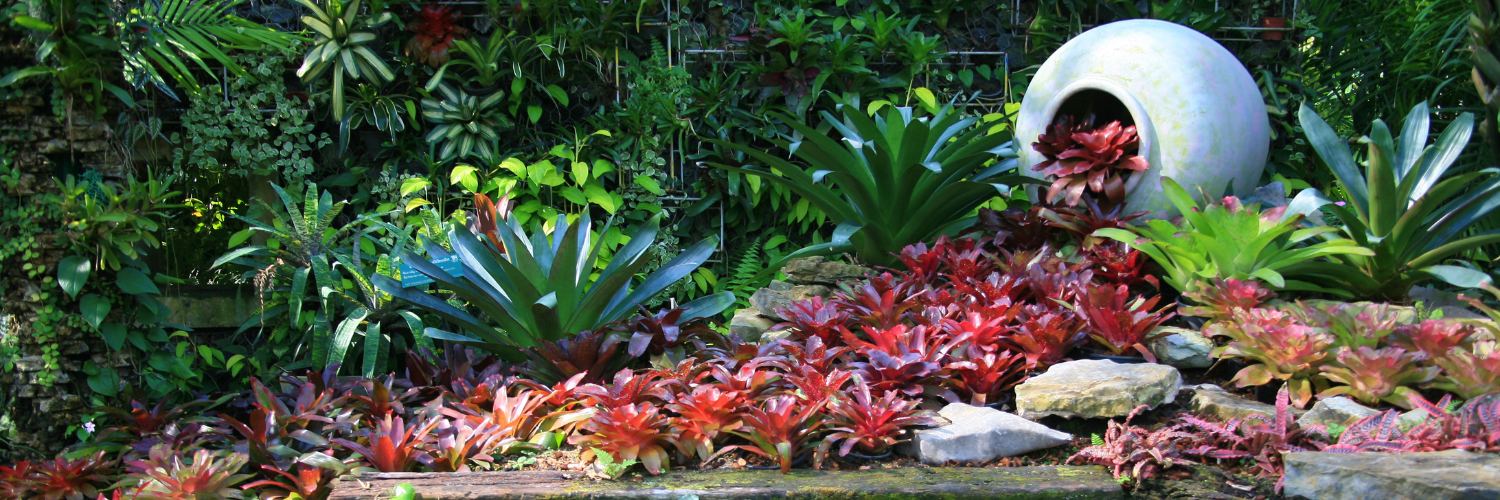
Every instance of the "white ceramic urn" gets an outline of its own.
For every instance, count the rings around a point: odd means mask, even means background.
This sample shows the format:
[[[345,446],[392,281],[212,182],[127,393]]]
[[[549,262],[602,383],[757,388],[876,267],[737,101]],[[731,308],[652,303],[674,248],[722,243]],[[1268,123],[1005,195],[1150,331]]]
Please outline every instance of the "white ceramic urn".
[[[1132,174],[1127,181],[1127,211],[1148,210],[1162,216],[1173,212],[1162,193],[1160,177],[1171,177],[1197,196],[1200,188],[1211,197],[1223,196],[1226,187],[1235,194],[1248,194],[1258,182],[1266,163],[1270,133],[1268,115],[1257,85],[1243,65],[1219,43],[1188,27],[1157,20],[1127,20],[1096,27],[1070,40],[1046,60],[1027,87],[1018,116],[1016,136],[1021,165],[1029,175],[1040,176],[1031,168],[1043,159],[1030,147],[1059,113],[1078,114],[1093,112],[1098,118],[1127,120],[1137,126],[1141,153],[1150,163],[1149,171]]]

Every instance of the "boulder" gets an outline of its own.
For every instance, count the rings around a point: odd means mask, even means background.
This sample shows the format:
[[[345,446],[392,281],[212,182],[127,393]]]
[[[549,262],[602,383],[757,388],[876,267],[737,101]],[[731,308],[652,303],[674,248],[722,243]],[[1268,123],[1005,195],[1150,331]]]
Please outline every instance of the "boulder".
[[[1426,453],[1360,453],[1296,452],[1284,454],[1285,465],[1284,492],[1288,498],[1302,497],[1323,500],[1350,500],[1375,498],[1439,500],[1448,499],[1500,498],[1500,455],[1456,450]]]
[[[1346,426],[1362,418],[1379,413],[1378,410],[1365,406],[1347,397],[1341,396],[1319,399],[1306,413],[1297,419],[1297,424],[1302,427],[1319,426],[1326,428],[1332,425]]]
[[[1276,406],[1247,399],[1230,393],[1218,386],[1210,384],[1204,384],[1191,388],[1192,396],[1190,407],[1194,413],[1200,416],[1212,417],[1220,420],[1239,419],[1243,421],[1253,416],[1261,416],[1268,419],[1274,418],[1276,413]]]
[[[1148,343],[1148,347],[1157,358],[1158,362],[1178,368],[1206,368],[1214,364],[1211,352],[1215,346],[1214,342],[1198,331],[1176,327],[1160,327],[1154,332],[1155,338]]]
[[[758,340],[758,344],[765,345],[770,344],[780,340],[790,338],[792,331],[786,328],[765,331]]]
[[[938,413],[950,423],[941,427],[919,430],[906,451],[924,463],[934,465],[949,463],[984,463],[999,458],[1013,456],[1066,444],[1072,441],[1072,436],[1013,414],[986,407],[952,402]]]
[[[835,286],[869,277],[873,272],[870,268],[815,256],[788,260],[781,269],[789,282],[797,284],[819,284],[829,286]]]
[[[1108,418],[1124,416],[1140,405],[1152,407],[1173,402],[1183,382],[1179,372],[1171,366],[1149,363],[1118,363],[1106,360],[1077,360],[1054,365],[1041,375],[1034,376],[1016,387],[1016,403],[1019,415],[1032,419],[1049,416],[1096,418]]]
[[[794,285],[787,282],[773,281],[767,287],[756,291],[750,298],[751,304],[760,315],[777,320],[786,319],[780,316],[780,311],[788,307],[792,302],[808,299],[815,296],[820,297],[829,297],[832,293],[832,289],[822,285]]]
[[[765,332],[769,330],[775,325],[775,321],[761,315],[755,308],[737,309],[729,324],[731,334],[744,340],[753,342],[759,340]]]

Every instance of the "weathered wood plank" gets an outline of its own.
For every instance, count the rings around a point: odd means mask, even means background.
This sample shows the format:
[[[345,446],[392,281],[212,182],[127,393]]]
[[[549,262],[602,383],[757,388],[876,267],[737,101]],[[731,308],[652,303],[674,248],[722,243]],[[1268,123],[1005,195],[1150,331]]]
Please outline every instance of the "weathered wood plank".
[[[385,498],[397,484],[410,483],[424,500],[539,498],[823,498],[1013,498],[1074,499],[1121,498],[1122,489],[1103,468],[1091,466],[1039,466],[979,468],[943,467],[919,467],[849,471],[822,471],[798,470],[786,475],[774,470],[729,470],[673,472],[659,477],[598,482],[575,472],[541,471],[466,473],[380,473],[338,481],[330,499],[347,500]]]

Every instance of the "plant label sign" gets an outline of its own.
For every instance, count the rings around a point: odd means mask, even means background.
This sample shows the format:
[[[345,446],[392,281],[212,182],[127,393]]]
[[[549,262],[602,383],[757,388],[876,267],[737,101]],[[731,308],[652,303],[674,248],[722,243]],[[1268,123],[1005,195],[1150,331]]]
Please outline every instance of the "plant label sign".
[[[408,264],[403,262],[399,267],[401,279],[400,281],[403,288],[413,288],[427,285],[433,282],[432,278],[418,271]],[[446,258],[430,261],[439,268],[453,277],[463,276],[463,269],[458,255],[451,255]]]

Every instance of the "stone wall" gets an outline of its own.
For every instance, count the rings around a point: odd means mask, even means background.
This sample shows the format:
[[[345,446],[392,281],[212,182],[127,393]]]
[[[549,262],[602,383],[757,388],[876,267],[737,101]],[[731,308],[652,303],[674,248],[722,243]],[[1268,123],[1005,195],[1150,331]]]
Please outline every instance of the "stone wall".
[[[55,266],[67,248],[57,221],[34,217],[32,228],[26,229],[0,223],[0,240],[27,239],[25,254],[0,253],[0,345],[10,345],[9,362],[0,356],[0,413],[11,419],[16,431],[12,445],[21,450],[47,452],[68,443],[61,436],[69,424],[77,424],[84,413],[89,389],[81,372],[86,360],[105,366],[119,366],[125,361],[112,354],[94,332],[69,326],[66,316],[76,317],[76,304],[56,289]],[[10,157],[12,167],[20,174],[15,186],[0,185],[1,207],[27,207],[40,202],[39,197],[54,190],[53,178],[68,172],[95,169],[109,178],[117,177],[125,167],[108,121],[79,113],[62,120],[54,112],[50,81],[39,77],[27,80],[21,89],[6,89],[0,107],[0,150]],[[30,47],[8,29],[0,29],[0,74],[20,65],[32,63]],[[55,306],[55,335],[41,342],[34,337],[34,326],[43,321],[46,301],[40,299],[45,286]],[[56,370],[44,377],[46,363],[42,352],[56,345]],[[27,267],[42,266],[41,279],[32,278]]]

